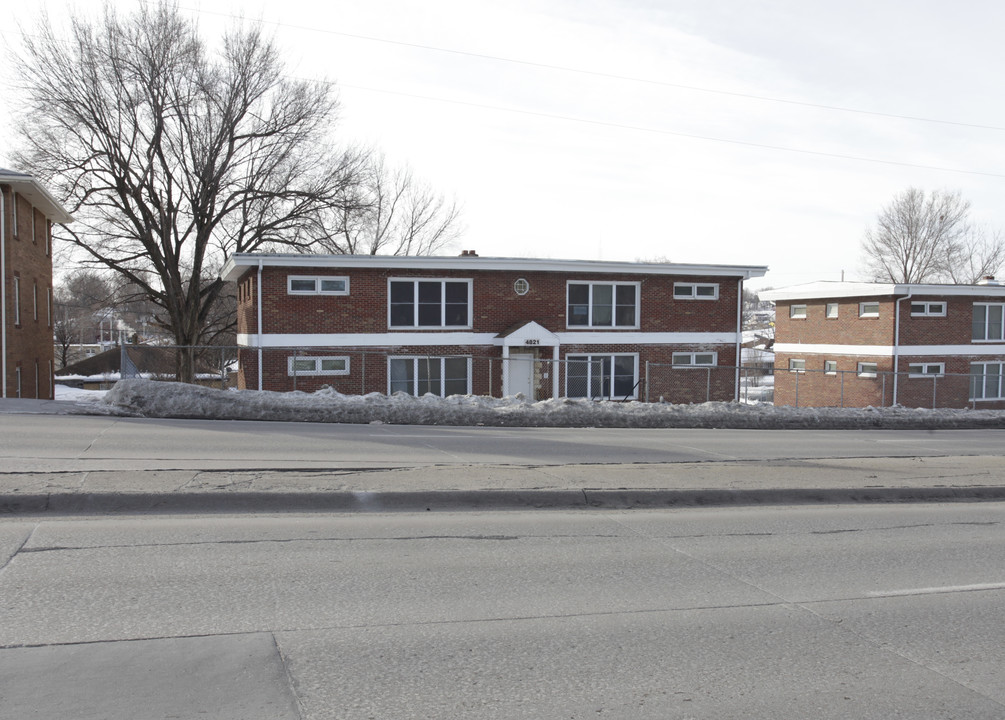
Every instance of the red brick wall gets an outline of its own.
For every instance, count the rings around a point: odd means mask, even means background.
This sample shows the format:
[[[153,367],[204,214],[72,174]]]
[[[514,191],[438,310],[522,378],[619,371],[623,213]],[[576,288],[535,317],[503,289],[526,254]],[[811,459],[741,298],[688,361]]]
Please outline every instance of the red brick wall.
[[[388,278],[452,278],[473,280],[473,332],[499,333],[513,326],[535,321],[552,331],[566,331],[566,285],[569,280],[640,282],[640,332],[735,332],[736,325],[738,280],[727,278],[549,272],[479,271],[474,258],[471,271],[395,270],[364,268],[334,268],[316,269],[266,268],[263,272],[263,332],[269,333],[388,333]],[[349,276],[351,293],[347,296],[323,295],[290,295],[287,291],[288,275],[306,275]],[[672,291],[675,282],[719,283],[719,300],[673,300]],[[254,287],[239,295],[238,332],[257,333]],[[521,277],[529,281],[530,291],[521,297],[513,289],[513,282]],[[254,284],[257,270],[251,269],[241,278],[240,285]],[[589,328],[603,333],[605,328]],[[620,332],[626,328],[610,328]]]
[[[788,301],[776,303],[775,343],[893,345],[895,321],[894,320],[895,302],[889,298],[856,298],[836,300],[839,306],[838,319],[825,318],[827,300]],[[859,317],[860,302],[879,302],[879,317]],[[807,305],[807,314],[805,319],[790,318],[790,305]]]
[[[52,377],[54,354],[51,320],[51,302],[52,268],[49,223],[43,214],[33,208],[25,198],[17,194],[17,226],[14,225],[14,193],[9,185],[1,185],[0,190],[3,194],[5,215],[5,273],[4,280],[7,303],[7,312],[4,321],[7,332],[7,368],[6,389],[8,398],[17,396],[17,368],[21,371],[20,397],[52,399],[53,395],[53,381]],[[19,277],[20,293],[20,323],[15,323],[14,276]]]

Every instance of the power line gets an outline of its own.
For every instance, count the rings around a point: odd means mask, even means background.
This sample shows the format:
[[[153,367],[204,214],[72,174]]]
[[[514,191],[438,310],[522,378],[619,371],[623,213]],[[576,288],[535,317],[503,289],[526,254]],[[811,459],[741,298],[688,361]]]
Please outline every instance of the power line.
[[[339,86],[372,92],[464,106],[598,126],[678,137],[814,156],[937,171],[997,178],[1005,178],[1005,174],[928,165],[844,154],[810,150],[681,132],[657,128],[634,125],[528,110],[509,108],[465,101],[449,99],[347,84],[339,84]]]
[[[275,21],[261,20],[273,26],[320,33],[361,40],[446,54],[584,75],[723,96],[839,112],[910,121],[987,130],[1004,131],[1005,126],[982,124],[876,111],[739,92],[664,81],[533,61],[397,40]],[[235,19],[244,19],[234,14],[191,8],[183,8],[191,12]]]

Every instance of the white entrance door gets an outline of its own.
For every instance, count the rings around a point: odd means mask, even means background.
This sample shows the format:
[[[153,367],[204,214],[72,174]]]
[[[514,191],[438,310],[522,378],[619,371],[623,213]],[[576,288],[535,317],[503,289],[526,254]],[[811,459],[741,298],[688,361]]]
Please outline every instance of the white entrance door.
[[[529,353],[511,353],[509,361],[508,384],[507,394],[512,395],[520,393],[532,400],[536,399],[534,392],[534,355]]]

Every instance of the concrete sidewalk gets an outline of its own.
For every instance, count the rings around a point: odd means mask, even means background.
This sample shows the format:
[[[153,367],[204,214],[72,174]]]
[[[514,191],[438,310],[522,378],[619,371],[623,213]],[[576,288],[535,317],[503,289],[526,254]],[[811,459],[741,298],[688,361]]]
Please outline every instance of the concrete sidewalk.
[[[319,512],[363,512],[527,509],[654,508],[736,505],[922,501],[926,502],[1005,500],[1005,472],[998,457],[966,456],[958,457],[890,458],[641,464],[530,466],[504,465],[459,465],[317,470],[134,470],[0,473],[0,514]]]

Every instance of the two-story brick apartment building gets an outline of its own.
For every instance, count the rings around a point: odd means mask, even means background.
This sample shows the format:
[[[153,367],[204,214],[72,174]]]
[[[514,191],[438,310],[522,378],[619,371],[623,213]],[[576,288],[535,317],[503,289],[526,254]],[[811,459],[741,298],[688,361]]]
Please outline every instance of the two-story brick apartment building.
[[[52,398],[54,389],[53,377],[52,250],[52,223],[69,223],[73,219],[52,196],[31,176],[0,168],[0,320],[0,372],[2,397]]]
[[[759,297],[776,302],[775,353],[775,404],[808,406],[876,406],[1005,408],[1005,385],[1002,378],[1005,359],[1005,287],[989,280],[977,285],[963,285],[820,282],[763,292]]]
[[[638,398],[646,362],[689,368],[721,368],[725,371],[701,376],[700,393],[691,398],[682,387],[650,388],[654,395],[676,402],[704,401],[707,392],[716,399],[733,400],[736,396],[743,280],[764,275],[766,267],[609,262],[481,257],[467,250],[458,257],[424,257],[238,254],[229,259],[222,276],[238,284],[238,342],[240,346],[240,388],[310,391],[326,385],[346,394],[380,393],[512,395],[518,393],[537,400],[551,397]]]

